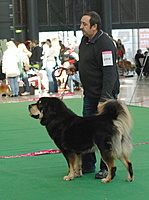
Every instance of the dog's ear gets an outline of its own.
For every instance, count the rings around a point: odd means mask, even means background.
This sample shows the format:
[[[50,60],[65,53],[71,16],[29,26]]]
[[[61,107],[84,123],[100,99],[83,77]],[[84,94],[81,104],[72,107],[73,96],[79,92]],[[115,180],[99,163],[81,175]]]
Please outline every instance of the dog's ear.
[[[55,111],[51,111],[53,110],[49,107],[47,108],[43,108],[43,116],[40,122],[42,126],[43,125],[48,125],[53,118],[56,114],[56,112]]]

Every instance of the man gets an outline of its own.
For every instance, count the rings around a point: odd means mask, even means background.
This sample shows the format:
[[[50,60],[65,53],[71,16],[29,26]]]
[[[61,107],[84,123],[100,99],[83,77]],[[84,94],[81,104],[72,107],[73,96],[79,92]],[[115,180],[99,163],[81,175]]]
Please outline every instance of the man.
[[[141,69],[143,65],[144,57],[146,57],[142,54],[142,50],[140,49],[138,49],[136,54],[135,57],[136,68],[136,72],[139,78],[141,71]]]
[[[84,96],[83,115],[84,117],[92,115],[96,113],[100,108],[103,102],[111,98],[117,98],[119,91],[119,77],[117,69],[116,58],[116,53],[117,55],[116,49],[113,42],[106,33],[101,30],[101,18],[96,12],[92,11],[83,15],[81,19],[81,23],[80,28],[82,30],[83,36],[79,48],[79,61],[75,62],[74,64],[69,66],[67,74],[73,74],[75,70],[79,70],[81,82],[84,90]],[[95,168],[96,158],[94,153],[89,153],[83,156],[83,161],[82,165],[83,173],[87,173],[94,172]],[[101,159],[100,168],[101,169],[95,176],[96,179],[101,179],[107,176],[107,168],[104,162]]]
[[[31,43],[32,48],[31,53],[32,51],[32,54],[29,60],[30,60],[30,64],[33,65],[39,64],[37,65],[39,65],[39,69],[41,69],[41,62],[42,52],[42,48],[38,45],[38,41],[37,40],[33,40]]]

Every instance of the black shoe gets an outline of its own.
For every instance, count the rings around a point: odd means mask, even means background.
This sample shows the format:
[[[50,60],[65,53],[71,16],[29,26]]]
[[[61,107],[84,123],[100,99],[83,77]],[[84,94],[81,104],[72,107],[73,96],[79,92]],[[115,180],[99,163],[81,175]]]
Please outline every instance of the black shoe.
[[[100,170],[96,175],[95,173],[95,179],[102,179],[107,177],[108,173],[109,172],[105,169]]]
[[[10,97],[15,97],[15,95],[10,95]]]

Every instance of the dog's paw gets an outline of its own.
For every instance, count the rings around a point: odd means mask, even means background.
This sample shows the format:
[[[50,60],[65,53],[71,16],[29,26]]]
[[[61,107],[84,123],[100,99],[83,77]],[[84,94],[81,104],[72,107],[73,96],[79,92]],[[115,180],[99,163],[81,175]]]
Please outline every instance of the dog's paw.
[[[63,180],[68,181],[70,181],[74,178],[70,176],[65,176],[64,175]]]
[[[112,180],[105,178],[104,178],[100,181],[103,183],[108,183]]]
[[[134,176],[132,177],[127,177],[126,180],[128,182],[132,182],[134,180]]]
[[[80,172],[75,172],[75,177],[82,177],[82,170],[78,171]]]
[[[75,177],[78,177],[76,178],[81,177],[82,177],[82,174],[75,173]]]

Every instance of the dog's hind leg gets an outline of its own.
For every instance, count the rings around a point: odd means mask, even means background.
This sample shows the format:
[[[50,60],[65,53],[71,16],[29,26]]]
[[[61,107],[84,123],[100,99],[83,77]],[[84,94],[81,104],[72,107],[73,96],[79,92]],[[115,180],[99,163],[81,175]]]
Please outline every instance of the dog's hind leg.
[[[126,181],[130,182],[134,180],[133,170],[132,167],[132,163],[131,162],[126,155],[124,155],[120,158],[119,159],[124,165],[125,166],[128,173],[128,177],[127,175]]]
[[[114,158],[110,155],[111,153],[110,152],[108,153],[106,152],[103,156],[101,153],[102,157],[103,160],[107,166],[108,170],[108,174],[107,177],[102,179],[101,182],[104,183],[109,183],[114,177],[116,173],[115,174],[116,170],[116,167],[114,163]]]
[[[69,181],[73,179],[74,179],[76,170],[77,156],[75,153],[69,153],[68,155],[68,153],[67,152],[67,157],[65,153],[64,155],[68,163],[69,167],[69,174],[68,175],[63,177],[64,180]]]
[[[8,88],[6,91],[6,97],[10,96],[10,90]]]

